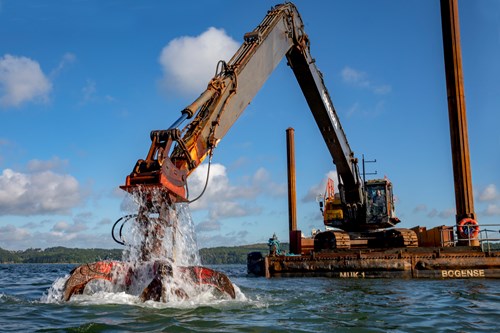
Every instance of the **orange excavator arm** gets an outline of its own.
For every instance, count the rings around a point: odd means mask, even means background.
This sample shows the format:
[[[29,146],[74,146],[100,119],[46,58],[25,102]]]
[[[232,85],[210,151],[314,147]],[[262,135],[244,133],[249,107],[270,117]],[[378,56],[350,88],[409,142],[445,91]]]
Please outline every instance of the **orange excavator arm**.
[[[137,188],[153,188],[162,192],[165,200],[169,203],[188,201],[186,187],[187,177],[207,158],[258,92],[270,75],[285,56],[297,79],[334,161],[346,192],[346,200],[355,203],[362,203],[363,198],[356,160],[351,150],[332,104],[321,74],[309,52],[309,40],[304,31],[303,22],[295,6],[286,2],[271,9],[260,24],[252,31],[245,34],[243,43],[229,62],[219,61],[215,75],[209,83],[207,89],[190,105],[181,111],[181,117],[165,130],[156,130],[151,132],[151,146],[145,159],[138,160],[122,189],[132,192]],[[180,129],[184,122],[188,123]]]

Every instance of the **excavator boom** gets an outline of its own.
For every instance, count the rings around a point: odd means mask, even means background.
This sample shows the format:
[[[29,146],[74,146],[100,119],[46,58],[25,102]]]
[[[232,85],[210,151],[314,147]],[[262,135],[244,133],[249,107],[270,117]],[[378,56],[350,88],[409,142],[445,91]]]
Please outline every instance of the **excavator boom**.
[[[304,24],[295,6],[289,2],[272,8],[260,24],[252,31],[245,34],[243,43],[228,63],[219,62],[216,75],[209,83],[207,89],[190,105],[183,110],[179,119],[167,130],[151,131],[151,147],[145,160],[139,160],[121,188],[132,193],[137,187],[159,189],[169,203],[188,201],[186,193],[186,181],[188,176],[209,155],[255,96],[279,63],[285,56],[297,79],[332,157],[345,190],[345,201],[354,204],[362,204],[364,198],[356,160],[351,150],[324,83],[322,76],[310,54],[308,37],[304,31]],[[181,130],[179,126],[187,120],[190,120]]]

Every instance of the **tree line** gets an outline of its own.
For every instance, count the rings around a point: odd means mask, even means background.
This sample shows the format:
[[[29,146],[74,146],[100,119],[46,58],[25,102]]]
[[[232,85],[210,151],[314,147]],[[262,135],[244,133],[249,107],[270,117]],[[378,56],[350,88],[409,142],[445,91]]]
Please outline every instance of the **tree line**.
[[[34,248],[30,248],[26,250],[14,251],[7,250],[0,248],[0,263],[74,263],[74,264],[95,262],[101,260],[122,260],[122,249],[101,249],[97,248],[91,249],[84,249],[60,247],[45,248],[47,249]],[[269,248],[266,243],[258,244],[229,247],[204,248],[199,251],[201,263],[205,265],[226,264],[246,264],[247,253],[259,251],[267,255]]]
[[[210,265],[229,264],[246,264],[247,258],[248,253],[253,252],[261,252],[266,255],[269,251],[269,248],[267,244],[261,243],[263,244],[257,244],[240,246],[232,247],[224,247],[204,248],[200,250],[200,258],[202,263]]]
[[[100,249],[96,248],[92,249],[81,249],[61,247],[54,247],[45,249],[35,248],[30,248],[26,250],[16,251],[11,251],[0,248],[0,263],[87,263],[102,260],[120,260],[122,257],[122,250],[116,249]]]

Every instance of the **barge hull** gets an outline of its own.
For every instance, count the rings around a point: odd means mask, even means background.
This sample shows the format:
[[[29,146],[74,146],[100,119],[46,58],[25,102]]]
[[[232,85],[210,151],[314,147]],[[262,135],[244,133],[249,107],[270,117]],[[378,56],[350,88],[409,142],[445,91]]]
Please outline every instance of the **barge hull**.
[[[262,271],[266,277],[305,277],[320,276],[340,278],[470,278],[500,278],[500,252],[484,252],[465,247],[463,249],[457,248],[450,249],[444,248],[414,248],[394,249],[383,251],[368,251],[352,250],[322,253],[312,253],[308,255],[280,256],[266,256],[263,261],[263,267]]]

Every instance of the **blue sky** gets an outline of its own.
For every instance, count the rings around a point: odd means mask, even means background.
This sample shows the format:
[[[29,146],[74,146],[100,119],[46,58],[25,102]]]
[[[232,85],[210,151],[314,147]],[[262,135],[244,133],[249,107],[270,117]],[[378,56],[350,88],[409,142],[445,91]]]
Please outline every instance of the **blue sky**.
[[[242,41],[244,33],[253,30],[276,1],[158,1],[0,0],[0,247],[8,249],[61,246],[76,247],[118,247],[110,237],[112,223],[126,213],[127,197],[119,190],[138,159],[146,157],[151,129],[166,129],[205,88],[219,59],[228,60]],[[402,227],[453,225],[455,207],[442,46],[439,0],[397,1],[300,1],[296,2],[311,42],[311,53],[321,71],[351,146],[357,156],[378,160],[366,170],[392,179],[397,199],[396,208]],[[286,151],[286,128],[295,127],[297,179],[298,227],[306,233],[323,226],[315,196],[323,192],[327,176],[334,174],[334,166],[292,72],[283,61],[216,149],[207,194],[191,207],[199,247],[204,247],[265,242],[274,232],[283,240],[287,240]],[[498,223],[500,212],[500,79],[500,2],[492,0],[459,0],[463,63],[475,208],[480,223]],[[190,179],[190,191],[197,193],[207,169],[204,163]]]

